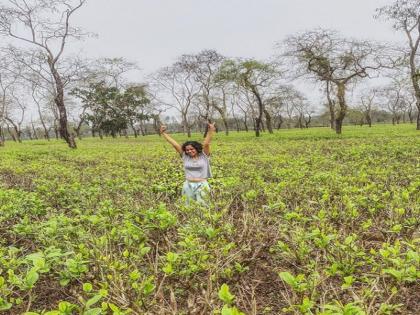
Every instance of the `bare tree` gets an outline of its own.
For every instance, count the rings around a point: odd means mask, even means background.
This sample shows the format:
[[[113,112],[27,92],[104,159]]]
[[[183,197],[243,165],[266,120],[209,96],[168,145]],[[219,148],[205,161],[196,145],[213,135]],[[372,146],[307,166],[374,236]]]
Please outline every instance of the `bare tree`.
[[[6,119],[7,115],[7,110],[10,103],[11,102],[10,97],[12,91],[17,80],[17,77],[8,71],[6,65],[10,61],[2,56],[0,63],[0,146],[4,146],[4,138],[2,124]]]
[[[393,82],[379,90],[380,103],[391,113],[392,117],[392,122],[395,126],[395,124],[399,124],[402,117],[405,105],[404,92],[404,84],[399,80],[393,80]]]
[[[295,108],[297,116],[297,121],[296,126],[299,128],[308,128],[312,118],[312,116],[314,112],[311,107],[309,103],[304,98],[302,101],[295,104]]]
[[[349,84],[357,80],[369,77],[383,67],[385,62],[390,62],[385,47],[370,41],[365,41],[341,38],[335,31],[319,29],[288,37],[285,42],[286,48],[285,56],[290,57],[296,62],[300,72],[314,77],[322,82],[328,82],[334,84],[336,89],[336,96],[339,107],[336,109],[335,118],[335,129],[337,134],[341,134],[343,121],[347,111],[346,90]]]
[[[191,136],[191,123],[189,120],[189,114],[194,101],[198,96],[200,92],[200,86],[194,77],[194,69],[192,65],[187,62],[186,63],[182,56],[178,61],[171,66],[167,67],[161,69],[151,77],[153,84],[154,93],[155,97],[159,99],[159,102],[164,104],[169,107],[176,109],[180,113],[182,122],[183,130],[190,138]]]
[[[301,125],[303,127],[303,121],[304,117],[303,117],[306,113],[306,104],[305,106],[306,99],[303,94],[294,87],[290,85],[284,85],[278,88],[277,97],[281,105],[281,109],[280,113],[284,114],[287,118],[286,122],[287,128],[291,128],[291,124],[295,115],[297,115]],[[302,117],[299,118],[299,114],[302,114]]]
[[[407,102],[407,113],[409,120],[410,124],[414,122],[414,111],[416,107],[416,99],[414,91],[411,89],[410,89],[407,94],[406,100]]]
[[[7,36],[10,38],[31,44],[34,48],[34,52],[43,55],[46,64],[53,79],[55,91],[55,96],[54,100],[59,114],[59,130],[61,135],[65,140],[70,148],[76,148],[76,143],[72,134],[68,131],[67,112],[64,99],[65,89],[65,83],[63,79],[61,62],[65,48],[69,39],[74,38],[78,39],[85,35],[80,29],[69,24],[74,13],[83,6],[86,0],[59,0],[55,1],[33,0],[9,0],[9,6],[0,6],[0,34]]]
[[[260,62],[252,59],[246,60],[235,60],[231,59],[225,61],[218,74],[218,82],[230,81],[234,82],[242,89],[250,93],[255,100],[258,108],[258,113],[255,119],[255,128],[256,136],[260,137],[260,132],[263,128],[263,115],[265,118],[267,128],[270,133],[273,133],[272,122],[272,118],[269,112],[266,108],[265,100],[271,97],[272,88],[280,77],[280,73],[275,64],[271,63]]]
[[[6,109],[4,113],[4,119],[12,125],[15,134],[15,138],[18,142],[22,142],[22,125],[24,121],[25,114],[27,107],[25,100],[22,94],[17,94],[16,88],[11,91],[10,96],[10,100],[6,106]]]
[[[376,88],[372,88],[367,90],[362,91],[359,97],[360,101],[360,111],[362,112],[364,117],[366,121],[370,128],[372,125],[372,112],[375,108],[376,107],[375,102],[375,98],[377,98],[378,94],[378,89]]]
[[[85,79],[87,84],[93,82],[105,82],[108,86],[112,86],[118,89],[125,88],[129,83],[127,76],[128,73],[139,70],[139,68],[136,62],[130,61],[124,58],[121,57],[117,58],[100,58],[91,62],[86,71]]]
[[[232,95],[231,100],[232,112],[236,110],[240,111],[242,113],[242,117],[245,130],[247,132],[249,131],[248,124],[248,118],[251,117],[255,118],[256,117],[253,104],[253,101],[250,100],[249,93],[246,91],[242,91],[237,89],[235,93],[235,90]]]
[[[194,55],[184,55],[182,58],[183,62],[188,64],[194,72],[194,78],[200,85],[200,93],[198,96],[200,101],[198,105],[204,109],[199,111],[201,112],[201,117],[207,122],[211,121],[211,117],[210,113],[212,108],[218,112],[225,128],[225,133],[228,134],[229,130],[227,122],[227,93],[223,82],[215,80],[218,72],[225,58],[216,51],[214,50],[204,50],[199,53]],[[205,136],[207,132],[207,123],[206,126]]]
[[[387,5],[377,9],[377,17],[383,18],[392,22],[393,24],[393,28],[404,33],[407,39],[409,49],[407,53],[410,72],[410,76],[416,100],[417,112],[417,125],[416,129],[420,131],[420,70],[419,66],[420,38],[420,0],[398,0],[393,2],[393,4]]]

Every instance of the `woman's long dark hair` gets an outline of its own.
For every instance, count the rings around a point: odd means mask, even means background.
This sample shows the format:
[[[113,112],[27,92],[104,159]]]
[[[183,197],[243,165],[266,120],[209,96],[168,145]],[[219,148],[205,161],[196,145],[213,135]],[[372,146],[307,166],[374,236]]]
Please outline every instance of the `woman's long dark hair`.
[[[198,154],[202,153],[203,148],[201,143],[200,143],[196,141],[189,141],[185,142],[182,146],[182,149],[185,153],[186,147],[186,146],[190,145],[195,148]]]

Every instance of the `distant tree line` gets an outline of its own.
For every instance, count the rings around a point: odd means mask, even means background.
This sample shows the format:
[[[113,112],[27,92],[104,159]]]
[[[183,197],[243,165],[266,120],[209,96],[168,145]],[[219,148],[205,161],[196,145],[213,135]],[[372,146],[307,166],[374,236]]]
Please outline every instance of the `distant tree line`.
[[[63,138],[71,148],[77,148],[76,139],[86,135],[102,137],[137,136],[158,132],[159,125],[163,122],[175,130],[190,136],[193,131],[205,132],[206,121],[216,121],[218,128],[228,134],[233,130],[252,130],[258,138],[263,132],[272,133],[279,128],[307,128],[311,126],[328,126],[338,134],[342,133],[344,124],[371,125],[375,123],[390,122],[397,124],[404,122],[414,123],[420,131],[420,0],[396,0],[391,4],[377,9],[375,18],[388,20],[405,40],[407,45],[394,47],[382,43],[344,37],[334,30],[316,29],[291,35],[277,43],[273,58],[269,61],[246,58],[229,58],[213,50],[204,50],[196,54],[184,54],[173,63],[149,74],[144,82],[131,82],[127,79],[131,73],[139,70],[136,64],[121,58],[104,58],[93,60],[65,54],[71,39],[79,39],[90,35],[72,23],[72,18],[85,4],[86,0],[47,1],[43,0],[14,0],[0,7],[0,35],[4,44],[0,47],[0,146],[7,140]],[[310,81],[322,91],[323,99],[318,104],[310,103],[294,82],[304,79]],[[385,84],[373,86],[369,83],[380,77]]]

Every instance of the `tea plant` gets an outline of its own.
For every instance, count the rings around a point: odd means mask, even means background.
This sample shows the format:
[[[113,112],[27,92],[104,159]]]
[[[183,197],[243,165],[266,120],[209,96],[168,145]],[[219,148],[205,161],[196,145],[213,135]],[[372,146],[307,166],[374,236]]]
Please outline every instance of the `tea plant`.
[[[158,136],[112,139],[83,139],[77,151],[69,151],[62,142],[34,141],[8,145],[0,150],[0,312],[7,314],[47,315],[60,314],[224,314],[416,314],[419,308],[420,222],[420,136],[410,125],[378,126],[370,128],[349,127],[345,135],[337,136],[326,129],[284,130],[255,139],[250,132],[216,136],[212,159],[213,177],[210,181],[212,192],[207,206],[196,204],[186,206],[180,195],[183,176],[181,161]],[[176,135],[178,141],[186,140],[182,135]]]

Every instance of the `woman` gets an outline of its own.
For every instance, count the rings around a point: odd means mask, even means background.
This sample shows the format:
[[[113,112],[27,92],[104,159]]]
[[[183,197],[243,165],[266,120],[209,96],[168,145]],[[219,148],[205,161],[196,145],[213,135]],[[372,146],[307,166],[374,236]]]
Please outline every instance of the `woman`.
[[[186,198],[187,205],[192,200],[196,201],[200,203],[205,203],[203,198],[205,197],[210,188],[207,179],[211,177],[210,158],[210,143],[216,129],[215,124],[208,123],[208,131],[203,143],[203,144],[196,141],[187,141],[182,146],[175,141],[170,135],[166,133],[166,126],[161,125],[160,130],[161,135],[170,143],[181,156],[183,161],[186,180],[183,185],[182,193]]]

